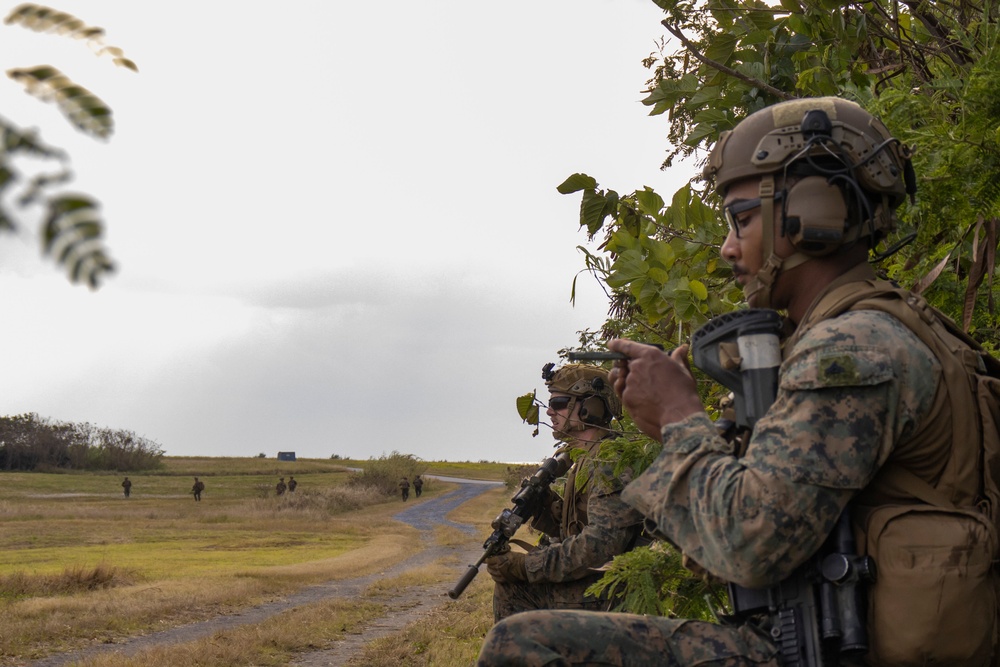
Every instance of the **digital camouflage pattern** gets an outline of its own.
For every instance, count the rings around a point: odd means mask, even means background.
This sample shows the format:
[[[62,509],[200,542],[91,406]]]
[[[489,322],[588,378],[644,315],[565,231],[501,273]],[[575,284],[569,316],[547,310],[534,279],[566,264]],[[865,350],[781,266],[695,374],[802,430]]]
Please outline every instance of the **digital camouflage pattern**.
[[[905,443],[918,428],[933,402],[941,377],[939,364],[920,339],[895,318],[881,311],[852,311],[813,326],[786,355],[779,373],[779,391],[774,405],[758,423],[743,458],[734,457],[731,445],[719,437],[708,415],[700,414],[663,428],[664,447],[659,457],[622,495],[656,525],[656,531],[715,576],[751,588],[779,583],[819,548],[850,499],[868,485],[898,443]],[[949,443],[945,439],[940,448],[946,462]]]
[[[818,549],[850,499],[867,486],[892,451],[903,453],[913,434],[925,428],[944,434],[940,441],[941,456],[929,465],[945,465],[949,448],[950,419],[945,423],[923,423],[942,378],[938,362],[918,337],[888,313],[858,309],[814,325],[785,350],[776,401],[757,425],[744,456],[737,459],[732,445],[718,436],[713,422],[703,413],[663,428],[663,451],[650,467],[624,490],[621,498],[647,516],[647,528],[672,543],[715,576],[750,588],[779,583]],[[495,625],[486,639],[478,665],[743,665],[776,664],[774,645],[750,625],[728,626],[655,617],[546,611],[518,615]]]
[[[568,473],[565,498],[552,504],[555,516],[549,516],[550,522],[542,521],[532,524],[545,530],[553,539],[553,543],[530,552],[523,559],[529,582],[497,581],[494,592],[494,617],[498,620],[522,611],[538,609],[572,609],[609,610],[609,602],[583,594],[587,587],[598,580],[603,573],[594,571],[633,546],[641,529],[642,517],[635,509],[622,501],[620,492],[631,479],[630,473],[615,477],[612,464],[594,462],[594,454],[600,443],[592,443],[589,451],[577,460]],[[577,475],[587,477],[579,482],[583,488],[577,489]]]
[[[624,667],[675,667],[683,665],[697,665],[705,667],[754,666],[778,667],[776,651],[770,641],[751,626],[725,627],[705,622],[626,614],[561,611],[535,611],[515,615],[496,625],[487,636],[476,667],[561,667],[573,665],[612,665]]]

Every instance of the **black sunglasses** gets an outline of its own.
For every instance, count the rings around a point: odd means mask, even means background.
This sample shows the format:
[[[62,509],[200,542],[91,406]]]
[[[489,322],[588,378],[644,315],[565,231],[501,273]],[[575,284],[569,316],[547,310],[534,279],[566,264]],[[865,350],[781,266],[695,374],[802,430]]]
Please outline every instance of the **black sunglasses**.
[[[550,398],[549,405],[552,409],[557,411],[566,409],[573,398],[570,396],[558,396]]]
[[[752,198],[754,199],[738,200],[722,207],[723,216],[730,228],[737,238],[741,238],[739,222],[737,218],[740,214],[753,210],[761,206],[761,198]],[[782,200],[785,194],[785,190],[780,190],[774,194],[774,201],[778,201]]]

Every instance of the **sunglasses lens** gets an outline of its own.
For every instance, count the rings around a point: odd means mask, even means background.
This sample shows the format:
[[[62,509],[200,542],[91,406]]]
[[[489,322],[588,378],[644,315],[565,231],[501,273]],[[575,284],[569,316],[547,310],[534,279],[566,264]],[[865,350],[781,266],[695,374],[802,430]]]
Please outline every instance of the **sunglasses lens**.
[[[550,407],[555,410],[562,410],[566,408],[569,404],[571,397],[554,397],[550,399]]]

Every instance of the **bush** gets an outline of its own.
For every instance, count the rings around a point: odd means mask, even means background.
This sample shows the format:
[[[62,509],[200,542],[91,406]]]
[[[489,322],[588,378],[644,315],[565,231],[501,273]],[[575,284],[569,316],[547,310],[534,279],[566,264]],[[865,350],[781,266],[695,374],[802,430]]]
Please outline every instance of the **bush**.
[[[369,459],[363,466],[362,472],[354,474],[348,481],[348,485],[375,488],[385,495],[396,495],[399,491],[399,483],[402,477],[406,477],[412,482],[413,477],[426,471],[427,466],[417,458],[412,455],[404,455],[394,450],[390,455],[383,455],[377,459]]]
[[[256,513],[272,513],[295,512],[315,515],[319,517],[345,513],[385,502],[385,493],[377,487],[355,484],[347,484],[323,489],[313,489],[275,496],[272,488],[269,487],[263,497],[249,501],[251,510]]]
[[[23,415],[0,417],[0,469],[9,470],[74,469],[127,471],[157,469],[162,463],[163,451],[157,443],[128,431],[97,427],[88,423],[70,423],[53,421],[33,413]]]
[[[530,478],[539,468],[540,464],[523,464],[513,466],[509,465],[506,467],[503,476],[504,482],[508,489],[515,489],[520,488],[522,480],[526,478]]]

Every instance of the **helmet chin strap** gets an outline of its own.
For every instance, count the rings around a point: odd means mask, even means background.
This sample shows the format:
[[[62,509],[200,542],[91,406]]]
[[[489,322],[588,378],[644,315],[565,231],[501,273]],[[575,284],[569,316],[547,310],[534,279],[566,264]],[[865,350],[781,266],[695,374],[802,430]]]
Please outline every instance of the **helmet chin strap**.
[[[775,223],[774,197],[775,189],[773,173],[762,177],[759,189],[759,195],[761,203],[761,238],[762,242],[761,255],[763,264],[754,277],[744,287],[744,298],[749,303],[751,298],[755,298],[754,307],[761,308],[771,308],[771,290],[781,271],[792,269],[813,258],[798,251],[784,259],[775,253],[775,243],[778,233]]]
[[[557,429],[553,428],[553,436],[557,441],[568,440],[566,439],[575,440],[576,438],[574,434],[587,429],[587,425],[580,420],[572,417],[575,411],[578,401],[578,396],[571,395],[571,399],[566,408],[567,418],[562,429]]]

